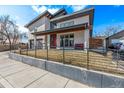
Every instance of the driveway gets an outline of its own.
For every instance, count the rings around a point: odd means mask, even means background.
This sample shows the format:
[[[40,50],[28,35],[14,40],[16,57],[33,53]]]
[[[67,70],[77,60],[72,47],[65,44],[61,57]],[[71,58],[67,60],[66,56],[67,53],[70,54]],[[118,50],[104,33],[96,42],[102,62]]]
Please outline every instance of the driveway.
[[[76,81],[60,76],[44,70],[28,65],[14,60],[9,59],[8,56],[8,52],[0,52],[0,87],[3,88],[86,88],[89,86],[80,83]]]

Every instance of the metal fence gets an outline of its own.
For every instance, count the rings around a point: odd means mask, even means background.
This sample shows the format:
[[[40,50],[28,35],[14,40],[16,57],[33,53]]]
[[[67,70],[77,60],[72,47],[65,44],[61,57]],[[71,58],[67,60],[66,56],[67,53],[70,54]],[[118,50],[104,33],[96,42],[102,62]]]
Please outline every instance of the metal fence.
[[[38,46],[33,47],[35,48],[30,49],[28,43],[26,48],[22,49],[19,45],[14,48],[16,49],[12,51],[15,53],[19,53],[20,54],[34,57],[49,60],[59,62],[65,64],[69,64],[85,68],[89,70],[91,69],[94,70],[110,73],[114,74],[123,75],[124,75],[124,51],[122,51],[115,49],[107,49],[109,50],[101,49],[74,49],[74,47],[69,48],[65,47],[58,47],[54,48],[49,45],[43,42],[40,49]]]

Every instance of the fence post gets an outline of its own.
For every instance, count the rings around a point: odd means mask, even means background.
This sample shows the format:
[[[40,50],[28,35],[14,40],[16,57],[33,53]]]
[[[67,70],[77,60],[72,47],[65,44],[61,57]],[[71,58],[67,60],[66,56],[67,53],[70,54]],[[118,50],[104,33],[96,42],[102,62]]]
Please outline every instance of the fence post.
[[[27,45],[27,50],[26,54],[28,55],[28,42]]]
[[[85,49],[87,50],[87,68],[89,71],[89,49]]]
[[[15,46],[17,45],[14,45],[13,47],[13,51],[15,54]]]
[[[117,69],[118,67],[119,56],[118,53],[119,53],[117,48]]]
[[[37,48],[35,44],[35,59],[36,57],[36,51],[37,53],[36,48]]]
[[[48,59],[48,42],[47,44],[47,61]]]
[[[63,41],[63,64],[65,64],[65,47],[64,38],[62,39]]]
[[[17,53],[18,47],[17,43],[16,45],[16,49],[15,53]]]
[[[15,54],[17,49],[17,44],[15,44]]]
[[[20,49],[20,55],[21,53],[21,45],[19,49]]]
[[[103,75],[101,75],[101,89],[103,86]]]
[[[11,43],[9,46],[10,50],[10,52],[12,52],[11,49],[12,45],[11,47]]]
[[[20,51],[20,47],[18,43],[18,50],[19,54],[21,54]]]

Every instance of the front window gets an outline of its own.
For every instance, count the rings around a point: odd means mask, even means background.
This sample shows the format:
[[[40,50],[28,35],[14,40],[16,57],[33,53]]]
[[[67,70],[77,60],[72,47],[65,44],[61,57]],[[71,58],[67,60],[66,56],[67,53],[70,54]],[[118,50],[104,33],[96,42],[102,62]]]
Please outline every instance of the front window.
[[[60,47],[64,47],[62,46],[67,47],[74,47],[74,34],[68,34],[64,35],[60,35]]]
[[[69,43],[72,48],[74,45],[74,34],[70,34],[70,38]]]

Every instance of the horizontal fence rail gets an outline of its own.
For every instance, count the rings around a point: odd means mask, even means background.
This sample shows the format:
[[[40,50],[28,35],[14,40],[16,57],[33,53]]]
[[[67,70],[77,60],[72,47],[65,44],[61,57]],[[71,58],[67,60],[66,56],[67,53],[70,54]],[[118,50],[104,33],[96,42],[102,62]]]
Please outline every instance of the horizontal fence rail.
[[[19,45],[15,47],[15,48],[12,52],[24,55],[31,56],[37,58],[39,58],[54,61],[59,62],[65,64],[70,64],[72,65],[81,67],[86,68],[89,70],[95,70],[109,73],[121,75],[124,75],[124,52],[122,49],[121,51],[116,49],[106,49],[108,50],[102,49],[75,49],[72,47],[70,48],[57,46],[56,48],[50,48],[50,45],[46,43],[40,43],[40,44],[38,47],[37,45],[32,48],[27,44],[22,48],[23,47]]]

